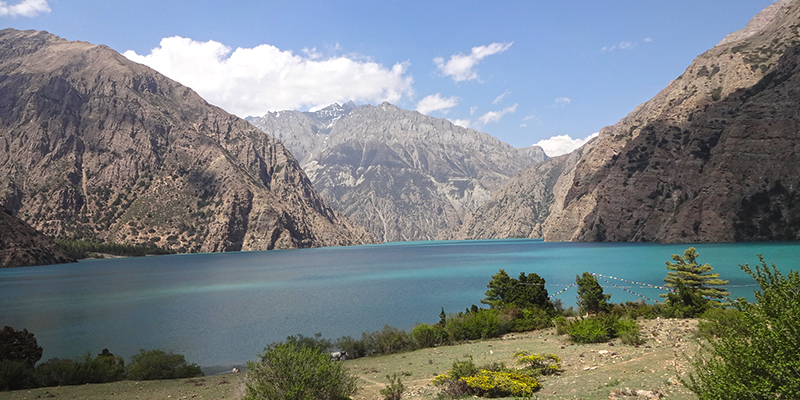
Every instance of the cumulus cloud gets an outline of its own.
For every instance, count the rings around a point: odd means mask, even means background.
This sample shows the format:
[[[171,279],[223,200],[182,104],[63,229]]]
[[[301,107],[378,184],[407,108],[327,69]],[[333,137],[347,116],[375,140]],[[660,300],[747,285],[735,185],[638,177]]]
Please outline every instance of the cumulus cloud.
[[[470,53],[465,55],[460,53],[451,56],[449,60],[445,62],[443,57],[434,58],[434,62],[439,70],[446,76],[450,76],[455,82],[474,80],[479,78],[478,74],[472,68],[483,59],[491,55],[503,52],[512,46],[513,43],[494,43],[484,46],[473,47]]]
[[[580,147],[591,139],[598,136],[599,132],[596,132],[583,139],[573,139],[568,135],[560,135],[539,141],[535,145],[540,146],[549,157],[554,157],[568,153]]]
[[[314,49],[304,49],[305,57],[265,44],[250,48],[238,48],[234,50],[216,41],[201,42],[176,36],[162,39],[159,46],[146,55],[140,55],[130,50],[123,53],[127,58],[149,66],[169,77],[193,89],[210,102],[240,116],[262,115],[269,111],[311,108],[350,101],[380,103],[385,101],[396,102],[413,95],[413,77],[406,73],[409,63],[404,62],[388,67],[361,57],[343,56],[324,58]]]
[[[8,16],[15,17],[19,16],[28,17],[34,17],[42,13],[49,13],[51,10],[48,4],[47,0],[24,0],[16,4],[10,5],[4,1],[0,1],[0,16]]]
[[[491,111],[486,113],[480,117],[479,116],[478,122],[481,126],[493,122],[497,122],[506,114],[515,112],[518,105],[516,103],[511,106],[501,110],[497,111]]]
[[[458,104],[458,98],[454,96],[448,98],[444,98],[438,93],[427,96],[419,101],[415,110],[423,114],[429,114],[430,112],[442,110],[446,113],[451,108]]]

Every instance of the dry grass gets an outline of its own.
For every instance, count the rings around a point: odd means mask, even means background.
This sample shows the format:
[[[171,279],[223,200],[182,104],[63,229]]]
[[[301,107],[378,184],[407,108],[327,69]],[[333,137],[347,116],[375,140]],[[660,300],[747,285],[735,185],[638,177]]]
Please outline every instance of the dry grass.
[[[613,347],[608,344],[578,345],[570,344],[566,336],[557,336],[554,329],[507,335],[503,338],[420,350],[414,352],[344,361],[345,365],[359,380],[359,392],[354,396],[355,400],[383,399],[378,391],[387,385],[386,374],[401,373],[407,390],[402,397],[410,399],[436,399],[437,389],[429,383],[435,375],[446,372],[454,361],[472,357],[477,366],[491,362],[503,362],[508,366],[514,366],[513,353],[519,350],[542,354],[553,353],[562,358],[562,374],[542,379],[542,389],[536,395],[541,399],[610,399],[630,400],[647,398],[625,395],[625,389],[657,391],[669,399],[696,399],[675,379],[686,374],[687,358],[698,350],[694,335],[697,325],[697,320],[650,320],[641,322],[646,343],[638,347],[623,345],[616,339]],[[243,387],[244,373],[192,379],[138,382],[128,381],[106,384],[37,389],[0,393],[0,400],[21,400],[49,398],[60,399],[111,399],[130,400],[161,399],[242,399],[244,392]]]

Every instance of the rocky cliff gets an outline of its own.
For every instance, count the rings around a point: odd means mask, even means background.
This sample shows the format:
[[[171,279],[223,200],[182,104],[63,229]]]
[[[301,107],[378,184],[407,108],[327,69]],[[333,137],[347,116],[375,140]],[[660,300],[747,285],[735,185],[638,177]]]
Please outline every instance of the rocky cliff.
[[[503,221],[510,225],[528,224],[540,227],[544,240],[699,242],[773,240],[800,240],[800,206],[798,194],[800,163],[800,95],[800,1],[784,0],[769,6],[743,29],[728,36],[712,49],[696,58],[685,72],[649,101],[641,105],[615,125],[602,129],[597,139],[570,157],[578,157],[574,170],[557,178],[569,182],[559,191],[543,190],[553,178],[545,174],[540,178],[528,172],[500,191],[495,198],[516,198],[515,204],[494,210],[482,209],[475,214],[472,231],[462,231],[460,237],[469,237]],[[532,207],[520,213],[519,199],[536,204],[548,204],[547,196],[553,196],[556,208]],[[554,159],[536,168],[555,171],[560,160]]]
[[[357,244],[375,241],[369,234],[332,209],[318,195],[292,155],[276,139],[201,99],[196,93],[148,68],[130,61],[108,47],[64,40],[46,32],[6,30],[0,32],[0,203],[34,227],[52,237],[86,238],[133,244],[147,242],[182,251],[228,251]]]
[[[6,210],[0,208],[0,268],[56,264],[76,262],[67,252],[56,244],[53,240],[39,232],[27,224],[13,216]]]
[[[335,105],[316,112],[283,111],[248,120],[268,134],[282,139],[297,158],[303,160],[302,165],[315,187],[329,203],[384,241],[429,240],[441,237],[446,231],[460,225],[464,216],[488,200],[492,193],[510,178],[527,167],[543,161],[546,157],[540,147],[516,149],[485,133],[457,126],[448,121],[401,109],[387,103],[377,106],[356,106],[351,103],[343,106]]]

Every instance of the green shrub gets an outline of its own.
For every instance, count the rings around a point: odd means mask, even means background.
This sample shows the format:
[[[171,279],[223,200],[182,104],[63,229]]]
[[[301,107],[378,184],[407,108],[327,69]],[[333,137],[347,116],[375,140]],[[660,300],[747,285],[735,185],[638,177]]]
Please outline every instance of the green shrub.
[[[607,341],[612,338],[612,331],[603,318],[587,318],[574,321],[568,326],[567,331],[573,341],[577,343],[582,343],[586,344],[591,343],[598,343]]]
[[[640,327],[636,321],[632,319],[619,319],[615,325],[615,332],[623,344],[632,345],[640,345],[645,343],[641,336]]]
[[[740,336],[749,334],[746,323],[744,320],[744,314],[740,311],[734,308],[723,309],[714,307],[708,310],[701,316],[701,320],[698,325],[698,329],[701,336],[712,336],[716,337],[729,336]]]
[[[734,317],[733,329],[718,327],[724,334],[718,337],[705,336],[707,343],[693,361],[694,371],[690,376],[686,385],[701,399],[800,399],[800,359],[798,355],[800,308],[800,273],[791,270],[785,277],[772,265],[770,269],[759,254],[760,265],[753,272],[748,265],[740,266],[760,285],[760,291],[755,292],[756,304],[740,299],[735,305],[742,318]]]
[[[125,366],[122,357],[116,356],[104,349],[102,353],[94,358],[88,353],[75,360],[53,358],[39,365],[36,369],[36,377],[40,386],[80,385],[90,383],[104,383],[117,381],[125,379]]]
[[[384,397],[385,400],[400,400],[405,389],[401,379],[396,373],[389,375],[385,375],[389,383],[385,388],[380,390],[380,392]]]
[[[371,346],[372,342],[369,340],[368,335],[364,333],[361,340],[346,336],[342,337],[337,340],[336,345],[341,351],[345,351],[350,358],[359,358],[367,356],[374,353],[374,346]]]
[[[411,339],[414,343],[416,348],[428,348],[447,344],[448,340],[448,335],[444,328],[438,325],[419,324],[413,328],[409,335]]]
[[[300,347],[306,347],[319,350],[322,352],[328,352],[333,349],[333,344],[330,340],[323,338],[321,333],[317,333],[312,337],[306,337],[301,334],[294,336],[288,336],[285,343],[292,343]]]
[[[568,320],[563,316],[560,315],[553,319],[553,322],[556,328],[556,335],[562,335],[567,334],[570,326],[571,326],[571,320]]]
[[[202,372],[197,364],[187,364],[183,355],[170,353],[167,353],[161,350],[154,350],[146,351],[142,348],[139,353],[132,356],[130,364],[127,369],[127,378],[133,380],[147,380],[170,379],[186,378],[202,376]]]
[[[7,359],[0,359],[0,391],[25,389],[35,387],[35,380],[34,369],[30,367],[26,361]]]
[[[411,349],[413,343],[406,332],[385,324],[384,327],[381,331],[374,332],[372,336],[375,343],[375,349],[378,354],[391,354]]]
[[[509,319],[511,322],[510,331],[515,332],[524,332],[547,328],[553,326],[552,313],[539,308],[529,309],[519,310],[511,314]],[[503,310],[505,312],[509,311]]]
[[[246,380],[246,400],[335,400],[348,399],[357,392],[356,379],[345,369],[342,364],[331,360],[330,355],[314,348],[298,346],[294,343],[282,343],[269,346],[257,362],[248,362]]]
[[[476,312],[472,312],[448,317],[445,329],[452,341],[473,340],[491,338],[497,337],[507,332],[508,328],[507,324],[501,323],[498,310],[494,309],[481,309]]]
[[[454,398],[477,394],[475,389],[467,385],[462,378],[471,377],[477,374],[480,370],[474,363],[471,356],[469,360],[461,361],[454,361],[451,370],[444,374],[439,375],[434,378],[432,382],[435,386],[442,386],[442,395]]]

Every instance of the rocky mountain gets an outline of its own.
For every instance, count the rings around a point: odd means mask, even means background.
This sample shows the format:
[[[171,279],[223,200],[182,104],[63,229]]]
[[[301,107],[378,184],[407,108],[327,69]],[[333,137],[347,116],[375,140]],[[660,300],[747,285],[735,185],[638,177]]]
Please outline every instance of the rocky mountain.
[[[77,262],[66,251],[59,246],[50,238],[37,231],[26,223],[13,216],[6,209],[0,209],[0,268],[55,264]]]
[[[0,32],[0,202],[18,217],[51,237],[96,239],[133,244],[147,242],[182,251],[229,251],[358,244],[375,241],[373,237],[327,205],[318,195],[292,155],[276,139],[201,99],[196,93],[149,68],[133,62],[109,48],[82,42],[71,42],[45,32],[5,29]]]
[[[598,138],[568,157],[575,159],[574,169],[564,168],[558,177],[526,171],[497,193],[494,198],[470,218],[469,222],[453,238],[524,236],[541,236],[550,241],[630,241],[699,242],[778,240],[800,240],[800,174],[800,130],[800,0],[784,0],[769,6],[743,29],[728,36],[712,49],[697,57],[685,71],[652,99],[641,105],[615,125],[602,129]],[[557,173],[564,160],[557,158],[533,168]],[[563,183],[548,191],[554,179]],[[502,225],[525,227],[501,229]]]
[[[492,193],[510,178],[527,167],[543,161],[546,157],[542,149],[535,146],[523,149],[516,149],[487,134],[455,125],[448,121],[401,109],[388,103],[377,106],[357,106],[350,103],[343,106],[334,105],[316,112],[281,111],[269,113],[261,117],[247,119],[263,131],[282,140],[298,159],[320,194],[334,207],[384,241],[429,240],[438,238],[448,230],[460,225],[464,216],[488,200]]]

